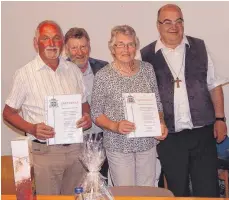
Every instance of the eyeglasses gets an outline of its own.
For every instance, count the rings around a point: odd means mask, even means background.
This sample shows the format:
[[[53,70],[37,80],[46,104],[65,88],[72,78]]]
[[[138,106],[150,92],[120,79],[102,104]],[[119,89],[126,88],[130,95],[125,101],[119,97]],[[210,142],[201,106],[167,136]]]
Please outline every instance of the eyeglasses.
[[[82,51],[84,51],[88,49],[90,47],[87,45],[83,45],[85,46],[78,46],[80,47],[76,46],[70,47],[70,50],[75,51],[79,49]]]
[[[114,44],[114,46],[116,46],[118,48],[125,48],[126,47],[131,48],[135,48],[136,46],[136,44],[132,42],[130,43],[125,44],[121,42],[117,44]]]
[[[174,21],[166,19],[162,22],[158,20],[158,23],[167,27],[172,27],[174,25],[178,26],[182,26],[184,22],[185,21],[181,18],[178,19]]]

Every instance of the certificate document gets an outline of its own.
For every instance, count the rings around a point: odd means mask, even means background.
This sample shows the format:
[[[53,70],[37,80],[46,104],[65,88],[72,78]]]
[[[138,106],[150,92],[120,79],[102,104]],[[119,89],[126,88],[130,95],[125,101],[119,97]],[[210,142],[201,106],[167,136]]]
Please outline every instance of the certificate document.
[[[46,124],[54,128],[55,133],[55,137],[53,138],[47,139],[47,145],[63,144],[82,143],[83,141],[83,133],[82,128],[77,128],[76,125],[76,121],[78,121],[82,116],[82,109],[81,96],[80,94],[77,94],[73,95],[62,95],[46,96],[45,99],[46,120]]]
[[[123,99],[125,118],[127,120],[131,122],[135,123],[136,129],[135,131],[127,135],[127,137],[131,138],[136,137],[148,137],[161,136],[161,129],[159,116],[158,111],[155,94],[153,93],[123,93],[122,95]]]

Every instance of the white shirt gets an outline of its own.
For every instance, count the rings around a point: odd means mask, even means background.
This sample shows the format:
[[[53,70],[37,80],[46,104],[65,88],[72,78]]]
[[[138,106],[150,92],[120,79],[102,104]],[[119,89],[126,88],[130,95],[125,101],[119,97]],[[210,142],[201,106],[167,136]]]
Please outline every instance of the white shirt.
[[[82,103],[86,103],[87,96],[84,85],[82,73],[75,64],[64,59],[60,57],[59,62],[58,68],[54,71],[43,62],[43,61],[38,54],[33,60],[23,67],[16,71],[13,81],[13,85],[10,93],[5,103],[9,106],[15,109],[22,109],[23,118],[27,121],[34,124],[44,122],[45,124],[45,96],[54,95],[81,94],[82,94]],[[32,139],[36,138],[29,134],[27,135]]]
[[[158,40],[157,40],[155,48],[155,53],[159,50],[161,49],[163,54],[172,74],[173,74],[174,80],[178,77],[182,82],[180,82],[180,86],[178,89],[175,82],[174,89],[174,107],[175,127],[175,131],[178,132],[182,130],[187,129],[198,128],[193,126],[189,105],[188,97],[186,88],[186,84],[184,72],[185,66],[185,44],[189,44],[189,43],[186,36],[184,36],[184,37],[180,45],[179,45],[174,49],[169,48],[164,45],[159,38]],[[218,86],[227,82],[227,80],[223,79],[216,75],[213,62],[207,49],[208,62],[207,81],[209,91]]]
[[[87,102],[88,102],[90,106],[91,104],[91,99],[92,91],[93,87],[94,75],[89,62],[88,61],[88,66],[86,70],[83,74],[83,78],[87,94]],[[85,133],[90,134],[102,132],[103,130],[97,126],[93,123],[92,122],[92,127],[89,129],[85,131]]]

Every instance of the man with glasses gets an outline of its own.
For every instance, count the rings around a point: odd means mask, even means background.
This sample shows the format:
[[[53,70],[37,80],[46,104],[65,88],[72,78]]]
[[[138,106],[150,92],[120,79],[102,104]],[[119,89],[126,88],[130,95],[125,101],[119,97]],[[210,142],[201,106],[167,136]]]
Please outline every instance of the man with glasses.
[[[184,35],[184,23],[182,11],[178,6],[169,3],[158,10],[157,27],[161,37],[156,41],[143,48],[141,51],[142,60],[152,64],[156,73],[160,96],[163,106],[166,124],[169,130],[168,138],[161,142],[157,147],[159,158],[167,180],[169,189],[177,196],[189,196],[188,188],[189,176],[191,177],[193,196],[203,196],[214,197],[219,196],[217,177],[217,162],[216,141],[221,142],[226,138],[227,129],[225,121],[224,104],[222,85],[224,81],[216,76],[213,63],[208,51],[203,40]]]
[[[71,28],[65,35],[65,47],[66,55],[68,56],[67,60],[71,61],[77,65],[83,74],[83,77],[86,88],[86,92],[88,93],[87,101],[91,104],[91,97],[93,84],[94,76],[97,72],[98,71],[106,65],[109,63],[107,62],[89,57],[91,49],[90,44],[90,39],[88,34],[85,29],[74,27],[76,28]],[[84,131],[88,134],[97,134],[97,138],[99,138],[103,136],[102,129],[97,126],[93,123],[92,128],[86,131]],[[102,167],[101,171],[100,171],[103,176],[107,178],[108,174],[108,164],[107,159],[106,159]]]

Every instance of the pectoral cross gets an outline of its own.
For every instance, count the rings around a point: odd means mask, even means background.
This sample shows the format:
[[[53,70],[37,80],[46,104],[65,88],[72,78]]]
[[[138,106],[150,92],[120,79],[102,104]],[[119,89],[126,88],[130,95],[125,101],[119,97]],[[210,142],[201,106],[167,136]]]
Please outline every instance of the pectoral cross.
[[[180,84],[178,83],[183,82],[177,77],[175,81],[174,79],[174,83],[176,83],[176,87],[179,88],[180,88]]]

